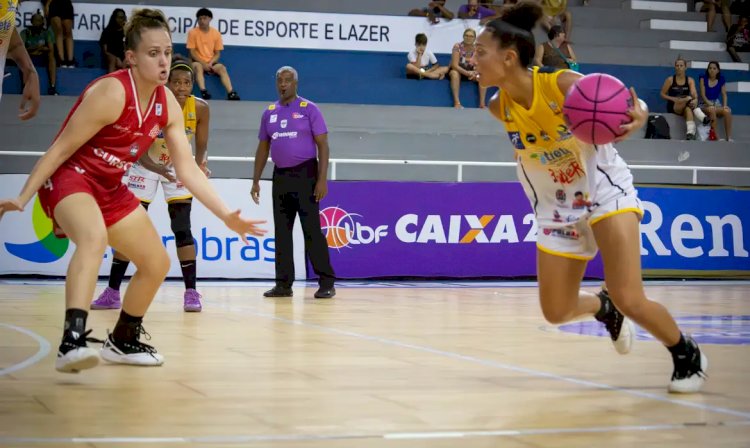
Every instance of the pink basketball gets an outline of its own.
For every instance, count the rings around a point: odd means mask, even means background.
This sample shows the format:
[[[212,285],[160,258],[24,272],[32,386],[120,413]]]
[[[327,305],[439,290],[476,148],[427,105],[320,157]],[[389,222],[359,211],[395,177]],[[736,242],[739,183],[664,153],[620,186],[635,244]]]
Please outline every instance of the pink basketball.
[[[628,123],[632,120],[627,113],[633,106],[631,94],[624,84],[618,79],[608,74],[596,73],[584,76],[575,83],[568,93],[564,103],[563,112],[564,118],[570,130],[576,138],[586,143],[598,145],[610,143],[625,132],[619,126]]]

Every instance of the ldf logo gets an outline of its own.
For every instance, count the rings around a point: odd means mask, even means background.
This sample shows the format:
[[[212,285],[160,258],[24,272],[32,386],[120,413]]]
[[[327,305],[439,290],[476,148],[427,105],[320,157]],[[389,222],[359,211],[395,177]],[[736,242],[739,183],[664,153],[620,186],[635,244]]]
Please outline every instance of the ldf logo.
[[[349,213],[342,209],[334,206],[335,207],[328,207],[320,211],[321,229],[325,235],[329,248],[333,248],[338,249],[354,245],[376,243],[380,242],[381,238],[387,235],[388,226],[382,225],[375,228],[369,227],[355,221],[354,217],[361,217],[361,215],[353,213]]]
[[[8,252],[13,255],[24,260],[36,263],[50,263],[59,260],[67,251],[69,244],[69,240],[55,237],[52,226],[52,222],[44,213],[37,197],[34,203],[32,214],[32,222],[34,231],[39,241],[26,244],[19,244],[5,243],[5,247]]]

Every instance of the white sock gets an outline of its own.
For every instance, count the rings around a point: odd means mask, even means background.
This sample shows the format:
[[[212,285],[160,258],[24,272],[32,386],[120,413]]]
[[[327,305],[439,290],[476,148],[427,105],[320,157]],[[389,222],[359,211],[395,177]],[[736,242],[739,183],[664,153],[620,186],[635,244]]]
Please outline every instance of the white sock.
[[[695,135],[696,131],[696,126],[695,122],[691,121],[687,121],[686,123],[687,127],[687,134],[691,134]]]
[[[705,113],[700,108],[696,107],[696,108],[692,110],[696,119],[700,122],[702,123],[703,121],[706,117]]]

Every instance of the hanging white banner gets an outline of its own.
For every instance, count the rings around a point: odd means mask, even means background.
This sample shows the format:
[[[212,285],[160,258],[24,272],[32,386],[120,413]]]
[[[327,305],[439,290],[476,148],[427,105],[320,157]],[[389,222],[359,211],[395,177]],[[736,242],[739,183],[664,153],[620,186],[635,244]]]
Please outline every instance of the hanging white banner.
[[[270,231],[262,238],[248,237],[250,244],[246,245],[218,219],[196,200],[193,203],[191,218],[193,236],[197,243],[196,247],[199,278],[270,279],[275,278],[275,244],[270,181],[261,181],[261,204],[257,207],[250,199],[251,182],[247,180],[231,179],[214,179],[210,181],[230,207],[241,209],[244,216],[266,220],[265,228]],[[0,222],[0,274],[65,276],[68,264],[73,252],[74,245],[66,239],[55,238],[51,233],[52,225],[34,198],[22,213],[11,212],[5,214]],[[160,188],[157,196],[149,208],[149,214],[171,258],[170,277],[182,277],[166,205]],[[305,279],[304,240],[298,220],[294,230],[294,255],[296,278]],[[0,197],[10,196],[19,192],[26,179],[27,175],[0,175]],[[109,275],[111,253],[109,249],[104,255],[99,275]],[[128,273],[135,272],[132,265]]]
[[[434,53],[450,53],[454,44],[461,41],[463,32],[467,28],[479,28],[478,20],[468,20],[456,19],[432,25],[424,18],[410,17],[261,10],[212,8],[213,18],[211,25],[219,30],[223,37],[224,45],[237,46],[387,52],[407,52],[414,48],[414,38],[417,33],[425,33],[429,38],[428,49]],[[114,9],[123,8],[129,17],[134,8],[151,7],[161,9],[168,17],[175,43],[186,43],[187,32],[197,24],[195,14],[198,8],[150,5],[80,3],[75,1],[74,40],[98,41]],[[38,1],[27,1],[20,4],[20,13],[16,21],[19,28],[27,27],[33,13],[42,7]]]

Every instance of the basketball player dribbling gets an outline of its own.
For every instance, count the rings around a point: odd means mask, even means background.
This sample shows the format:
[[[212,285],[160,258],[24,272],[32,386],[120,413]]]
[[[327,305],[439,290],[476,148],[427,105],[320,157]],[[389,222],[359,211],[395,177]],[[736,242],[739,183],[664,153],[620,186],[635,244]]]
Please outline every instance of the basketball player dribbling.
[[[191,217],[192,195],[176,177],[171,165],[168,148],[162,134],[152,145],[148,152],[132,167],[124,179],[128,182],[128,187],[139,200],[146,210],[155,197],[159,184],[161,184],[167,204],[171,228],[174,234],[176,247],[185,286],[183,301],[183,310],[187,312],[198,312],[202,311],[201,296],[196,289],[197,266],[195,245],[191,229]],[[192,95],[194,74],[191,66],[183,60],[175,59],[171,66],[167,85],[175,96],[182,109],[186,135],[190,141],[195,138],[196,153],[195,158],[196,162],[207,175],[211,174],[207,167],[207,147],[209,135],[209,107],[207,102]],[[127,257],[119,252],[115,252],[111,266],[108,286],[91,305],[91,309],[117,309],[121,308],[120,287],[129,264]]]
[[[17,199],[0,200],[0,219],[5,212],[22,210],[37,191],[43,208],[57,228],[75,243],[76,248],[69,264],[66,282],[66,305],[64,330],[55,365],[58,371],[70,373],[93,367],[99,363],[99,354],[87,345],[86,320],[103,254],[108,244],[134,262],[137,270],[129,285],[118,320],[100,352],[102,359],[116,363],[151,366],[162,365],[164,358],[154,347],[141,341],[141,336],[150,337],[143,327],[143,318],[169,267],[169,260],[160,238],[139,201],[121,181],[123,175],[151,145],[159,133],[163,132],[176,173],[190,191],[232,230],[238,233],[247,243],[246,234],[261,235],[265,232],[257,226],[263,222],[249,220],[228,209],[193,159],[190,145],[186,136],[181,108],[173,94],[164,87],[168,77],[172,53],[172,43],[167,21],[159,10],[142,9],[134,12],[125,29],[126,58],[130,69],[118,71],[95,80],[81,94],[52,145],[37,163]]]
[[[491,99],[490,111],[505,126],[515,150],[518,176],[531,203],[538,223],[537,262],[540,301],[544,316],[550,323],[557,324],[592,315],[605,325],[618,352],[624,354],[630,351],[635,334],[631,319],[647,330],[666,346],[672,355],[674,366],[669,392],[689,393],[699,391],[704,383],[707,359],[694,340],[682,334],[669,312],[661,305],[646,298],[642,282],[640,254],[639,221],[643,214],[629,169],[611,144],[595,146],[581,143],[568,130],[561,114],[566,93],[582,75],[572,71],[547,72],[537,67],[529,68],[536,49],[532,30],[543,13],[537,3],[519,3],[488,24],[478,38],[474,59],[481,87],[498,86],[502,90]],[[588,260],[595,256],[597,249],[601,251],[607,288],[596,294],[579,290]],[[635,107],[630,112],[632,122],[622,126],[625,137],[645,124],[647,112],[641,108],[635,92],[631,89]],[[574,207],[575,196],[581,194],[584,202],[591,204],[584,207]]]

